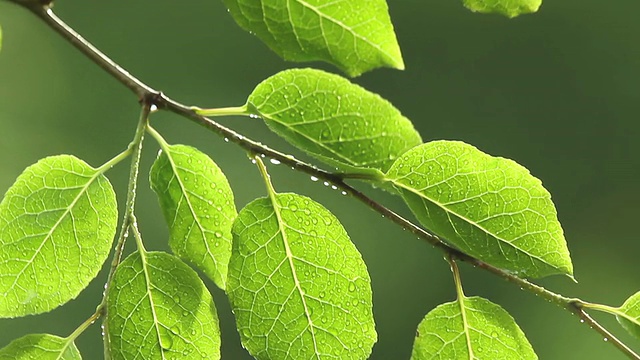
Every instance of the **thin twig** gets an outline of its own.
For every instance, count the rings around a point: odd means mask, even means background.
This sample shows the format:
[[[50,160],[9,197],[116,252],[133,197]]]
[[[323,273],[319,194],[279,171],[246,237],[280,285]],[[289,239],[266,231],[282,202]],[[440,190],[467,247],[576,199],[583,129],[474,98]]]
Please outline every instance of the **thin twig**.
[[[492,273],[562,307],[578,316],[631,359],[640,360],[640,356],[635,353],[587,314],[581,305],[582,301],[562,296],[459,251],[442,242],[439,238],[402,217],[345,182],[349,175],[329,172],[298,160],[292,156],[281,153],[246,137],[208,118],[195,113],[192,107],[186,106],[155,90],[133,76],[95,47],[55,15],[48,5],[35,0],[9,0],[27,8],[41,19],[92,61],[129,89],[143,102],[145,107],[153,105],[182,116],[218,134],[235,143],[250,153],[261,154],[279,161],[297,170],[328,182],[359,200],[367,206],[447,254],[453,259],[457,259]],[[126,216],[125,223],[131,218]]]
[[[114,254],[110,268],[102,300],[95,313],[102,314],[106,320],[107,309],[106,304],[114,274],[121,261],[126,241],[130,227],[134,225],[134,214],[137,185],[142,146],[145,131],[148,121],[151,105],[150,101],[143,101],[142,107],[138,123],[134,137],[128,148],[131,149],[132,154],[128,186],[126,204],[120,231],[116,242]],[[107,323],[103,321],[103,331],[104,353],[106,359],[110,359],[109,348],[109,341]]]

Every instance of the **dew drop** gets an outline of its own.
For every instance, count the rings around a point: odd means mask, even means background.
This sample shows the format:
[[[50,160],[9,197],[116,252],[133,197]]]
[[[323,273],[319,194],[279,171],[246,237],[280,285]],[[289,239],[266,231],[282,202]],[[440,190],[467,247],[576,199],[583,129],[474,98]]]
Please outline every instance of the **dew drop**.
[[[218,231],[215,232],[215,237],[220,238],[222,237],[222,233]]]
[[[316,182],[320,179],[316,178],[318,177],[312,176],[310,177],[311,181]]]
[[[165,350],[170,350],[173,345],[173,338],[165,328],[160,328],[159,331],[159,338],[160,346]]]
[[[180,330],[178,326],[176,325],[171,328],[171,332],[176,335],[179,335],[180,334]]]
[[[273,159],[270,159],[270,162],[275,165],[278,165],[282,163],[279,160],[275,159],[271,158]]]
[[[356,285],[354,283],[350,283],[348,289],[351,293],[352,292],[356,290]]]

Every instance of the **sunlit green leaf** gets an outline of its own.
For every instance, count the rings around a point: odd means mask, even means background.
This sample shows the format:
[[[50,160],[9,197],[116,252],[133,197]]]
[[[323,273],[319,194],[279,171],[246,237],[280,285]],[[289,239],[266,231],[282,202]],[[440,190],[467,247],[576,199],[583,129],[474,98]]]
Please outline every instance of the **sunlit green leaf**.
[[[143,359],[147,360],[162,359],[220,359],[220,332],[216,310],[211,296],[197,274],[192,269],[177,258],[167,253],[157,252],[142,253],[137,252],[131,255],[119,265],[115,273],[107,304],[108,314],[106,325],[110,341],[110,350],[112,359]]]
[[[617,318],[623,327],[630,333],[636,337],[640,339],[640,292],[638,292],[632,296],[628,299],[625,302],[620,308],[619,310],[623,312],[626,316],[625,317],[618,315]]]
[[[0,51],[2,48],[2,29],[0,25]]]
[[[170,230],[170,246],[175,254],[198,267],[222,289],[226,288],[227,269],[231,251],[231,225],[237,215],[232,191],[226,178],[218,166],[205,154],[192,147],[181,145],[166,146],[155,162],[151,170],[150,177],[151,186],[158,196],[166,220]]]
[[[446,360],[465,360],[472,359],[476,360],[515,359],[538,359],[527,339],[512,317],[500,306],[480,297],[464,297],[454,302],[442,304],[427,314],[418,327],[413,349],[411,360],[439,359]]]
[[[273,194],[272,198],[262,198],[254,201],[241,210],[233,228],[234,240],[229,272],[228,292],[243,344],[251,354],[259,359],[315,359],[324,358],[347,359],[363,359],[367,358],[377,337],[372,314],[372,295],[369,276],[362,258],[338,220],[326,209],[309,198],[294,194]]]
[[[488,155],[470,145],[455,141],[435,141],[417,147],[409,151],[396,161],[388,172],[387,177],[401,193],[407,203],[420,222],[427,228],[470,255],[525,277],[541,277],[554,274],[565,274],[571,276],[573,270],[569,253],[551,196],[538,179],[532,176],[527,169],[511,160]]]
[[[538,10],[543,0],[463,0],[464,6],[473,12],[488,13],[498,13],[506,16],[512,18],[522,14],[533,13]]]
[[[73,342],[53,335],[45,334],[30,334],[12,341],[10,344],[0,350],[0,360],[81,360],[81,355]]]
[[[344,170],[362,172],[369,169],[386,171],[394,160],[407,150],[423,142],[411,122],[386,100],[339,76],[312,69],[294,69],[281,72],[267,79],[257,86],[248,99],[248,108],[256,110],[258,115],[264,119],[269,128],[297,147],[326,162]]]
[[[43,159],[26,169],[7,192],[0,205],[0,317],[13,317],[46,312],[76,297],[97,274],[108,255],[117,225],[117,206],[114,192],[108,180],[100,172],[73,156],[63,155]]]
[[[284,59],[292,61],[304,61],[321,60],[334,64],[352,77],[372,69],[383,66],[404,69],[404,64],[388,12],[388,8],[385,0],[352,1],[340,0],[330,2],[318,0],[223,0],[233,17],[241,27],[257,36]]]

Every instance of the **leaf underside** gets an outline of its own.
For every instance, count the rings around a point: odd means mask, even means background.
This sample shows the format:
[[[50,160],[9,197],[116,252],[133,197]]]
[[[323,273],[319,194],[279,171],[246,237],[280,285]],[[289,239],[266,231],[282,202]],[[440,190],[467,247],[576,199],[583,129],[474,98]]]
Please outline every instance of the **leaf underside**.
[[[535,177],[525,168],[511,160],[488,155],[470,145],[455,141],[434,141],[417,147],[409,151],[396,161],[387,174],[387,178],[400,192],[412,211],[424,226],[471,256],[524,277],[541,277],[554,274],[565,274],[571,276],[573,269],[569,253],[557,215],[556,210],[549,193]]]
[[[284,138],[290,143],[324,162],[350,172],[373,172],[380,175],[389,168],[393,161],[406,151],[422,142],[420,135],[414,128],[411,122],[386,100],[339,76],[314,69],[293,69],[281,72],[265,80],[256,87],[248,99],[248,108],[257,110],[270,129]]]
[[[620,312],[621,311],[629,317],[627,318],[616,316],[621,325],[631,334],[640,340],[640,292],[637,292],[628,299],[625,302],[620,308]]]
[[[372,69],[384,66],[399,69],[405,69],[402,57],[388,12],[388,8],[385,0],[352,1],[346,0],[338,0],[329,2],[321,0],[223,0],[236,22],[244,29],[256,35],[274,51],[286,60],[302,62],[319,60],[328,62],[336,66],[350,76],[357,76]]]
[[[221,340],[217,314],[212,297],[196,273],[188,266],[177,258],[167,253],[157,252],[144,253],[144,257],[136,252],[123,261],[116,270],[107,303],[108,316],[106,326],[110,341],[110,351],[112,359],[219,359]]]
[[[232,239],[231,230],[232,223],[237,215],[232,191],[226,178],[218,166],[207,155],[192,147],[181,145],[173,145],[160,153],[151,169],[150,176],[151,187],[156,193],[170,230],[170,247],[175,254],[198,267],[222,289],[226,288],[227,269],[230,256]]]
[[[488,13],[497,13],[512,18],[524,14],[537,12],[542,3],[542,0],[463,0],[464,6],[473,12]]]
[[[0,318],[21,316],[46,312],[76,297],[98,273],[109,253],[117,225],[117,205],[114,191],[106,178],[81,160],[69,155],[47,157],[27,168],[7,192],[0,205]]]
[[[45,334],[30,334],[12,341],[10,344],[0,350],[0,360],[81,360],[81,356],[74,343],[62,338],[53,335]]]
[[[274,203],[269,197],[255,200],[241,210],[233,228],[234,242],[229,271],[228,293],[243,344],[252,355],[259,359],[314,359],[325,358],[348,359],[364,359],[368,357],[377,338],[372,312],[372,295],[369,276],[364,262],[339,221],[326,209],[309,198],[294,194],[273,194]]]
[[[501,307],[483,298],[477,297],[465,297],[460,300],[440,305],[426,315],[419,325],[413,348],[411,360],[441,359],[446,360],[462,360],[475,359],[479,360],[512,359],[538,359],[525,335],[509,314]]]

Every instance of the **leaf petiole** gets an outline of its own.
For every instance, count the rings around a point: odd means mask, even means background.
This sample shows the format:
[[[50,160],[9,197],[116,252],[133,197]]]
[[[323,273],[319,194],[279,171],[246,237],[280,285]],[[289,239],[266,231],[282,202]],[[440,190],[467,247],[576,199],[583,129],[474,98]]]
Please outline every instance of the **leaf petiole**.
[[[625,312],[623,311],[621,307],[614,307],[602,304],[592,303],[582,301],[581,305],[583,309],[590,309],[605,313],[619,317],[627,320],[635,324],[638,324],[638,319],[634,318]]]
[[[469,325],[467,318],[465,301],[466,297],[463,290],[459,269],[456,262],[454,258],[448,255],[446,258],[451,268],[453,275],[457,296],[457,301],[460,308],[460,312],[463,324],[463,328],[464,330],[469,359],[474,359],[474,352],[473,347],[471,341]]]
[[[257,165],[258,168],[267,188],[270,197],[274,203],[276,203],[274,197],[277,193],[274,188],[269,174],[265,165],[260,156],[261,155],[254,155],[252,158],[252,162]]]
[[[203,116],[258,116],[248,108],[250,107],[246,104],[238,107],[234,107],[214,108],[204,109],[197,107],[190,108],[197,114]]]

